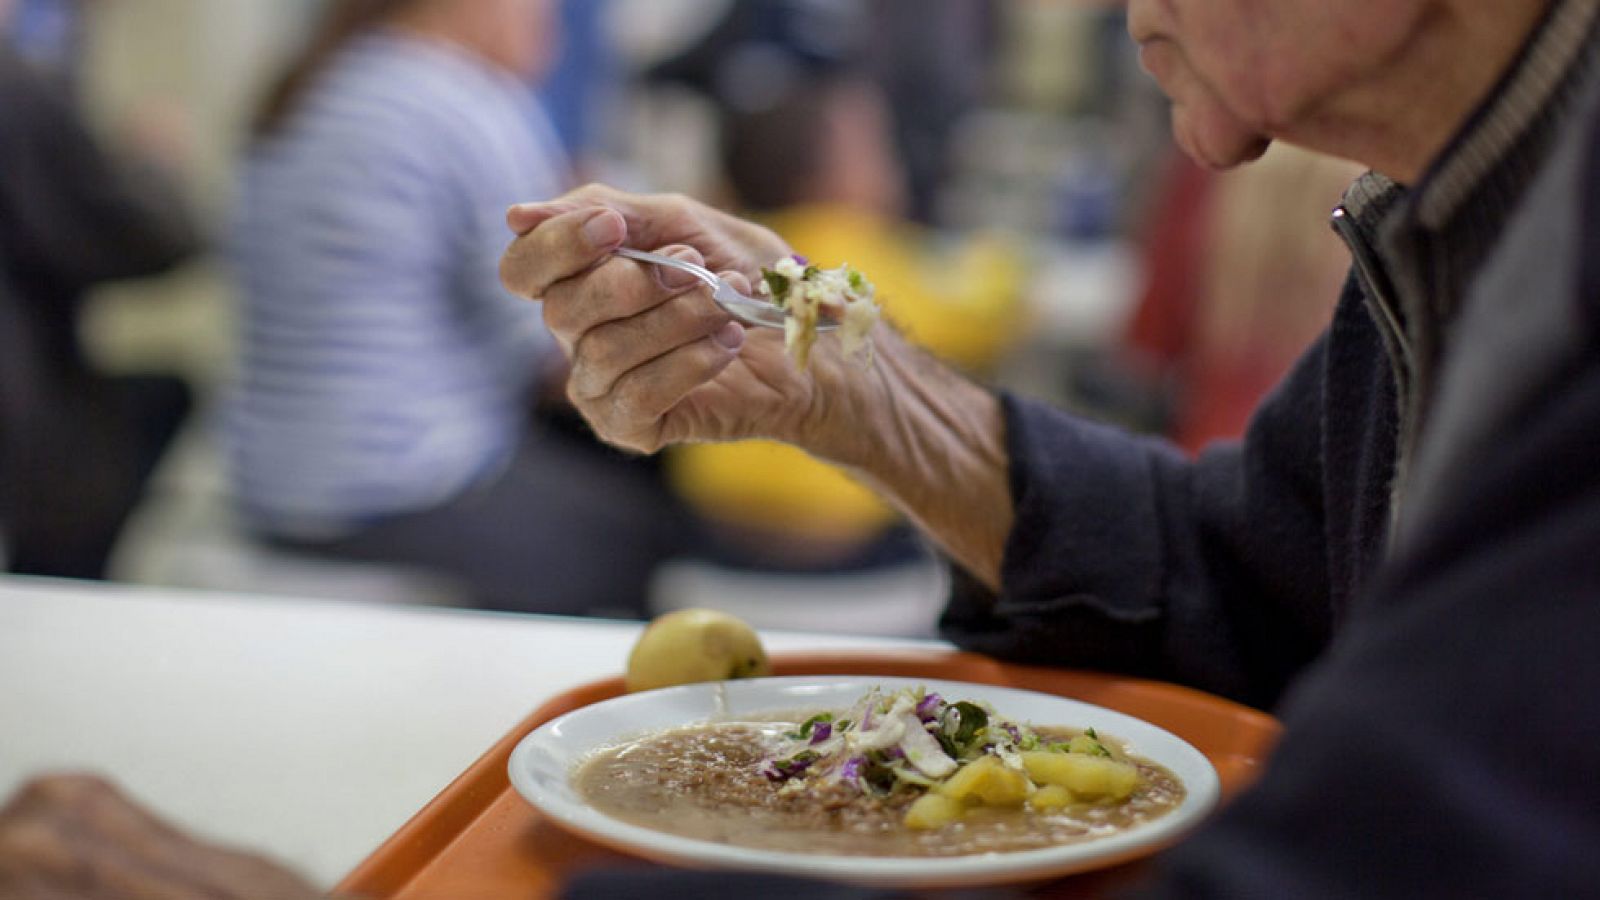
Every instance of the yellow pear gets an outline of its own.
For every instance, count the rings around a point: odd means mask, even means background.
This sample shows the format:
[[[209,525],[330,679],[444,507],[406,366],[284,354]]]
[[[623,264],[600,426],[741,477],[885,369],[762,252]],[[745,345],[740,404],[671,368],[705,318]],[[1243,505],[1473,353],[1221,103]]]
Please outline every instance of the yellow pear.
[[[717,610],[692,608],[672,612],[657,618],[645,629],[629,656],[626,674],[626,689],[631,692],[682,684],[769,675],[771,671],[769,660],[756,632],[741,619]]]

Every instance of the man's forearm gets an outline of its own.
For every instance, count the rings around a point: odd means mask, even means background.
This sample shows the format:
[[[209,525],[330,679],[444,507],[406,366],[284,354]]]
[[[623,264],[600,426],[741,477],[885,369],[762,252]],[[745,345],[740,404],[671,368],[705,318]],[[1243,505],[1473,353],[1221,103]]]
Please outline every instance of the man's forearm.
[[[846,421],[831,426],[843,438],[812,449],[843,464],[874,487],[932,537],[955,559],[990,588],[999,588],[1002,553],[1014,519],[1001,404],[995,396],[884,329],[880,333],[877,358],[871,372],[853,390]]]

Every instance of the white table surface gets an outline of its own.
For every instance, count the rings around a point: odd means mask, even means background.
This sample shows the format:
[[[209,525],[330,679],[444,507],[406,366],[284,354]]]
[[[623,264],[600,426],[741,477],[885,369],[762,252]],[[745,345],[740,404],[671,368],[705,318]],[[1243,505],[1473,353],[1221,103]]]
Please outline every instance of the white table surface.
[[[527,713],[557,692],[619,671],[640,628],[638,624],[41,581],[0,576],[0,797],[8,796],[26,777],[50,771],[89,771],[109,776],[154,810],[199,835],[268,853],[326,887],[336,882]],[[762,634],[769,651],[946,644],[878,638],[771,632]]]

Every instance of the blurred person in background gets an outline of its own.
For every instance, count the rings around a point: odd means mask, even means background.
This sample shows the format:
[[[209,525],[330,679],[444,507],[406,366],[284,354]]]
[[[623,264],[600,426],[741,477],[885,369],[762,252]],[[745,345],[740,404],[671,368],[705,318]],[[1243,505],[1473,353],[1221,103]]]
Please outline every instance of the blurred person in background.
[[[862,59],[886,95],[893,114],[889,122],[903,167],[904,214],[919,222],[937,223],[938,193],[950,176],[949,141],[953,132],[965,116],[980,107],[993,61],[1001,4],[988,0],[883,0],[842,4],[821,0],[817,5],[851,9],[865,18],[860,33],[878,36]]]
[[[29,61],[73,85],[77,83],[84,33],[84,15],[87,7],[103,0],[12,0],[15,11],[3,32],[16,51]]]
[[[559,0],[561,51],[554,66],[538,86],[537,95],[579,176],[598,166],[604,154],[607,118],[614,114],[623,76],[622,67],[606,25],[614,5],[613,0]]]
[[[30,574],[102,578],[115,540],[143,492],[148,477],[191,405],[189,386],[178,377],[164,374],[109,375],[96,368],[79,338],[79,319],[90,290],[103,282],[161,274],[193,256],[202,246],[197,224],[176,187],[169,143],[157,135],[134,134],[154,146],[119,148],[94,136],[62,84],[0,43],[0,234],[0,305],[4,306],[0,354],[6,357],[0,388],[0,525],[11,570]]]
[[[916,343],[974,375],[989,372],[1009,347],[1021,323],[1022,269],[1016,255],[995,240],[965,242],[908,221],[907,170],[894,135],[895,119],[879,81],[863,64],[873,22],[854,7],[778,0],[739,3],[697,46],[653,69],[652,79],[686,85],[711,99],[718,115],[720,164],[731,204],[775,230],[801,253],[825,268],[847,263],[871,275],[887,315]],[[858,569],[904,562],[924,553],[897,513],[849,476],[793,447],[766,440],[676,447],[666,457],[672,483],[717,529],[720,562],[794,570]]]
[[[243,170],[231,248],[243,302],[242,359],[225,406],[236,498],[251,529],[279,546],[336,558],[409,564],[452,577],[482,606],[550,612],[632,614],[641,603],[652,568],[688,534],[657,475],[585,437],[556,433],[531,415],[541,390],[560,392],[563,364],[536,314],[503,291],[496,273],[505,208],[519,196],[556,194],[569,185],[568,162],[551,126],[529,93],[557,53],[557,28],[550,0],[337,0],[266,99]]]

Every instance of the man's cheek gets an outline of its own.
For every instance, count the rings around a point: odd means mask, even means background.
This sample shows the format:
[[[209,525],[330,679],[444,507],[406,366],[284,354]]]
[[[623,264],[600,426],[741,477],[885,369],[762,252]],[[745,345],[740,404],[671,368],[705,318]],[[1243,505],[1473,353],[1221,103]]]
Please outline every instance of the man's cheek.
[[[1177,48],[1169,41],[1156,38],[1139,46],[1139,61],[1141,67],[1169,97],[1174,96],[1173,89],[1178,83],[1177,70],[1180,62]]]

